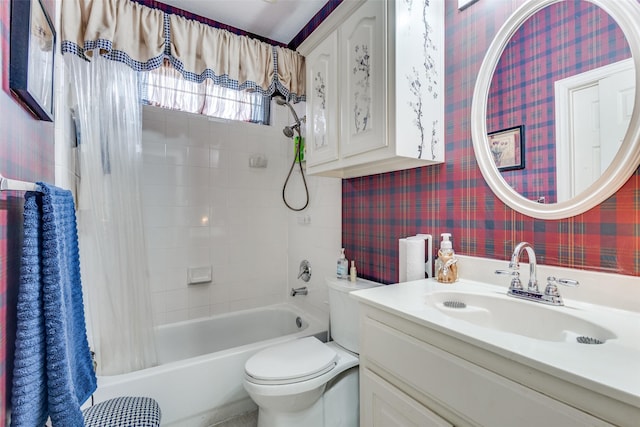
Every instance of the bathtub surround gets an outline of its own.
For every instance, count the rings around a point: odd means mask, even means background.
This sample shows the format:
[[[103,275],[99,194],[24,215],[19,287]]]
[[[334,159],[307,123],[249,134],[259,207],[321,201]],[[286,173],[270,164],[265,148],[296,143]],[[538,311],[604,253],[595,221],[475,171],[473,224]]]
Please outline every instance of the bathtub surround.
[[[148,248],[154,315],[158,325],[283,302],[287,299],[318,317],[326,316],[326,292],[322,279],[335,271],[335,259],[329,260],[329,255],[340,242],[340,180],[309,176],[310,205],[301,213],[288,212],[281,199],[282,186],[293,158],[292,142],[282,134],[282,127],[292,122],[288,110],[272,103],[272,126],[213,119],[146,106],[143,110],[143,155],[142,196],[145,233]],[[302,298],[287,297],[290,288],[302,286],[297,278],[299,263],[304,257],[314,265],[314,274],[309,283],[310,294]],[[304,190],[299,172],[294,171],[287,187],[287,198],[293,204],[304,203]],[[211,266],[212,282],[187,286],[188,268]],[[269,159],[267,168],[250,168],[250,159],[258,154]],[[304,103],[294,105],[298,112],[304,111]]]
[[[120,63],[137,71],[153,70],[167,61],[189,81],[199,83],[209,80],[226,88],[257,91],[266,96],[271,95],[277,90],[291,100],[304,100],[304,58],[296,52],[277,46],[273,46],[242,36],[233,35],[171,13],[167,13],[126,0],[98,2],[90,2],[82,9],[76,1],[66,0],[62,2],[61,36],[62,52],[87,60],[90,64],[102,62],[102,58]],[[111,328],[110,336],[119,340],[104,342],[105,330],[95,334],[94,338],[100,371],[106,373],[124,372],[153,364],[153,356],[149,323],[152,318],[146,314],[148,292],[146,278],[139,275],[128,277],[116,274],[114,281],[134,291],[133,303],[140,303],[143,309],[133,323],[136,327],[133,334],[121,334],[126,327]],[[82,174],[101,171],[107,183],[116,175],[118,163],[110,159],[111,148],[104,145],[98,161]],[[109,328],[109,318],[99,314],[106,305],[113,311],[121,310],[121,299],[104,298],[101,294],[99,300],[111,302],[102,306],[96,303],[89,313],[98,313],[91,323],[98,329]],[[130,261],[130,253],[144,257],[144,239],[133,237],[133,241],[139,246],[133,249],[119,243],[119,264],[139,265],[144,271],[144,260]],[[197,55],[192,43],[209,47],[205,51],[223,51],[236,58],[237,62],[220,61],[217,55]],[[125,236],[134,236],[143,229],[136,212],[132,222],[122,221],[124,226],[111,231],[123,231]],[[191,290],[195,304],[207,301],[198,308],[208,307],[208,286]],[[221,259],[198,261],[210,254],[199,254],[182,267],[219,265]],[[102,212],[94,206],[90,211],[97,214],[96,219],[83,222],[99,231],[101,222],[110,215],[98,216]],[[93,198],[103,200],[110,194],[115,196],[127,186],[126,182]],[[101,261],[103,244],[93,245],[91,254],[85,258]],[[235,242],[242,240],[242,250],[236,253],[238,259],[247,255],[246,247],[250,245],[249,236],[245,234]],[[88,191],[84,176],[80,196],[93,196],[94,189]],[[275,252],[280,262],[274,265],[286,265],[286,252]],[[119,139],[135,145],[138,141],[136,134]],[[174,308],[181,307],[185,300],[166,299]],[[100,234],[89,231],[85,239],[89,244]],[[198,206],[207,205],[209,194],[203,194],[203,199],[193,203]],[[120,126],[128,123],[124,120],[118,124],[110,124],[108,130],[119,130]],[[199,217],[202,226],[206,226],[210,217],[206,214]],[[81,98],[88,90],[88,86],[74,91]],[[123,201],[130,206],[136,206],[138,198]],[[121,360],[111,360],[113,355],[127,355]],[[203,181],[199,175],[196,186],[208,181],[208,175]],[[128,351],[124,348],[140,344],[135,351]],[[88,271],[100,268],[101,263],[96,262]],[[134,179],[131,191],[138,195]],[[81,136],[88,124],[81,123]],[[131,365],[127,365],[126,357],[134,358]],[[71,80],[77,81],[81,73],[76,73]],[[134,89],[126,92],[132,96],[138,92]],[[264,234],[263,230],[256,230],[255,236]],[[181,270],[180,287],[185,282]],[[286,234],[273,234],[274,240]],[[110,277],[102,272],[97,276],[104,278]],[[137,313],[125,308],[122,313]],[[110,352],[102,354],[102,349],[110,348]],[[227,224],[216,224],[225,230]],[[254,259],[259,259],[261,254],[255,253]],[[237,271],[243,270],[246,264],[242,264]],[[209,163],[208,151],[204,162]],[[271,286],[283,284],[273,281]],[[92,22],[101,22],[95,28]],[[198,157],[197,166],[203,166]],[[85,167],[87,162],[82,161],[80,166]],[[81,140],[81,152],[85,151]],[[261,273],[273,267],[267,266]],[[206,237],[201,232],[197,237]],[[204,315],[201,309],[197,316]]]
[[[145,235],[149,252],[149,266],[154,316],[158,325],[282,302],[286,291],[286,275],[282,266],[287,263],[286,244],[287,227],[285,206],[280,202],[279,190],[287,168],[284,162],[287,145],[279,128],[245,123],[213,120],[200,116],[144,106],[143,115],[143,146],[142,197]],[[212,266],[212,282],[187,287],[187,268]],[[249,168],[249,158],[254,153],[260,153],[269,158],[268,167],[261,169]]]
[[[24,217],[24,232],[20,286],[18,297],[15,365],[12,393],[11,427],[27,427],[44,424],[49,416],[54,426],[85,426],[80,407],[96,389],[97,384],[86,335],[75,208],[71,192],[39,181],[41,192],[27,192],[25,196]]]

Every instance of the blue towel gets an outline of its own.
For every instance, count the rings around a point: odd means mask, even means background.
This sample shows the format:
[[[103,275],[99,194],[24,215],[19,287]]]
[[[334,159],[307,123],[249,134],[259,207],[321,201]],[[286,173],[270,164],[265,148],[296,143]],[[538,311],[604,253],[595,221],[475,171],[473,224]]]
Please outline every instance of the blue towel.
[[[19,294],[18,298],[16,344],[13,385],[11,426],[40,426],[50,415],[53,426],[80,427],[84,425],[80,407],[95,390],[97,384],[87,340],[81,284],[77,230],[73,198],[70,192],[44,183],[39,183],[43,193],[27,192],[25,196],[24,221],[24,236]]]

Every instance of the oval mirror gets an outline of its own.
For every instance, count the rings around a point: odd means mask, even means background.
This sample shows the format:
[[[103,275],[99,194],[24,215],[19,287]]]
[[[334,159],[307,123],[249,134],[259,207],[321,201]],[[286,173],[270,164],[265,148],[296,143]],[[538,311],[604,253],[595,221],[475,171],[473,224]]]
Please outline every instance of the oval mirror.
[[[562,219],[585,212],[614,194],[637,169],[640,158],[640,92],[635,89],[640,78],[640,35],[636,27],[640,19],[640,3],[636,0],[528,0],[508,18],[491,44],[479,71],[472,103],[472,138],[477,161],[484,178],[498,198],[513,209],[531,217],[543,219]],[[612,102],[611,107],[599,108],[600,103]],[[595,141],[587,147],[579,145],[586,140]]]

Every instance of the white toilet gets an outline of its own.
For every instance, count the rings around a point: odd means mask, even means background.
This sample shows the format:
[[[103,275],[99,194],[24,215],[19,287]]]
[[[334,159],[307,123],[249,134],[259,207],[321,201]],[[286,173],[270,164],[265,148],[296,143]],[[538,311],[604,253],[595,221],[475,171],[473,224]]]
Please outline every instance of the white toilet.
[[[348,295],[352,291],[378,286],[379,284],[358,278],[356,284],[343,279],[326,279],[329,290],[330,319],[332,342],[324,343],[314,337],[306,337],[271,347],[257,353],[246,362],[244,386],[250,396],[259,407],[258,427],[320,427],[331,426],[356,427],[359,423],[358,361],[359,320],[358,315],[358,303]]]

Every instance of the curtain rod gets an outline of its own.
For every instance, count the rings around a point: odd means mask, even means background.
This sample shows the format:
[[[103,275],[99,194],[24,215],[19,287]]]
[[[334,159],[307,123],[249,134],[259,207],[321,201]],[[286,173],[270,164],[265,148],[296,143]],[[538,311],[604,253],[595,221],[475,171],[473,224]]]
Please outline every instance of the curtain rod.
[[[15,180],[10,179],[6,178],[0,174],[0,191],[12,190],[21,191],[32,191],[43,192],[40,186],[34,183],[30,182]]]

